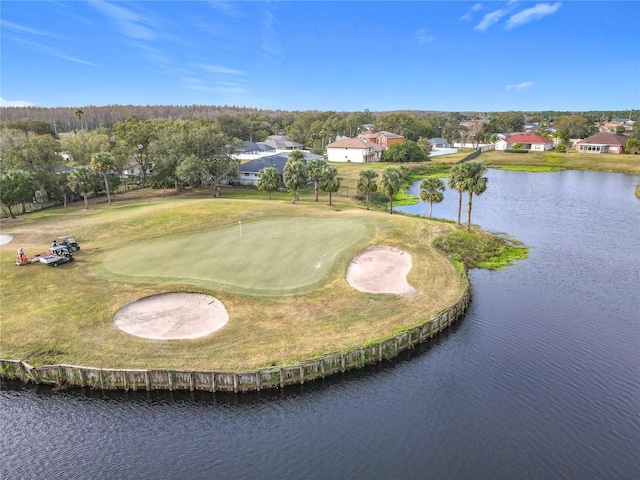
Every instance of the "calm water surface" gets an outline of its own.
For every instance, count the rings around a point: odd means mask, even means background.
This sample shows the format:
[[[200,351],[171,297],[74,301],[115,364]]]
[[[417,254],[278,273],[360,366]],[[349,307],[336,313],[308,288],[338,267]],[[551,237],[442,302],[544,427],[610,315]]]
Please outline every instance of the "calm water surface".
[[[473,300],[466,318],[448,334],[396,361],[337,378],[289,390],[245,396],[202,394],[188,395],[79,392],[54,393],[47,389],[6,384],[0,392],[0,479],[54,478],[59,479],[107,478],[338,479],[640,479],[640,202],[632,195],[639,177],[592,172],[523,173],[489,170],[489,190],[475,200],[472,220],[485,228],[515,237],[531,246],[530,258],[500,272],[472,270]],[[457,193],[445,192],[445,202],[434,207],[435,217],[454,219],[457,213]],[[427,207],[423,204],[403,209],[423,215]]]

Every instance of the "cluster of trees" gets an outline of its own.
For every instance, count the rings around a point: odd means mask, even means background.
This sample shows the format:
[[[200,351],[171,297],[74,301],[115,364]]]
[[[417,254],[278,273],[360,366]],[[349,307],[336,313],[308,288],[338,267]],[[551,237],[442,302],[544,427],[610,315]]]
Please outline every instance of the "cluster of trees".
[[[370,195],[378,191],[379,188],[389,199],[390,203],[390,213],[393,214],[393,198],[400,190],[408,175],[407,169],[401,167],[391,167],[384,169],[378,186],[377,180],[379,176],[375,170],[365,170],[360,172],[357,187],[359,192],[365,195],[365,201],[367,210],[369,210],[369,203]]]
[[[327,134],[348,135],[350,128],[352,136],[364,124],[370,124],[381,130],[389,130],[413,140],[442,136],[442,129],[448,124],[454,125],[468,120],[480,120],[484,123],[493,122],[487,133],[508,133],[516,131],[522,119],[527,122],[536,122],[546,126],[553,125],[559,117],[575,115],[576,112],[559,111],[483,112],[392,111],[384,112],[374,112],[367,110],[360,112],[330,112],[269,110],[234,106],[198,105],[118,105],[90,106],[79,107],[1,107],[0,112],[3,119],[10,121],[27,118],[44,121],[57,133],[75,131],[79,129],[93,130],[103,127],[110,128],[117,123],[133,117],[143,120],[165,119],[172,120],[202,119],[211,121],[226,117],[221,123],[230,122],[236,129],[240,124],[245,134],[251,131],[259,135],[265,129],[269,134],[284,133],[285,128],[298,123],[308,127],[317,122],[323,123],[322,128],[313,128],[319,132],[324,129]],[[618,118],[640,119],[640,109],[618,111],[584,111],[577,114],[587,119],[590,125]],[[304,136],[309,130],[302,128],[294,128]],[[244,139],[250,139],[245,135],[230,135]],[[231,118],[241,119],[239,123],[229,120]]]
[[[309,182],[313,182],[314,188],[315,201],[318,202],[320,190],[329,194],[329,205],[332,205],[332,194],[339,190],[341,183],[336,167],[328,163],[323,159],[314,159],[308,162],[304,161],[304,155],[299,149],[290,153],[281,178],[277,169],[273,167],[267,167],[260,171],[258,181],[256,185],[259,190],[267,191],[271,200],[271,192],[276,191],[280,188],[282,181],[291,191],[293,205],[299,200],[300,192]]]
[[[418,162],[429,161],[429,147],[426,145],[422,145],[411,140],[406,139],[401,142],[395,143],[391,145],[382,152],[381,161],[395,163]]]
[[[488,183],[488,178],[484,176],[488,167],[476,160],[457,164],[452,167],[449,175],[448,182],[449,187],[457,191],[459,195],[457,223],[461,226],[462,198],[465,191],[468,195],[467,220],[466,224],[467,230],[470,230],[471,222],[471,216],[473,201],[473,195],[480,195],[486,191]],[[433,176],[427,178],[421,182],[419,196],[422,201],[430,203],[429,218],[432,218],[432,213],[433,203],[438,203],[442,201],[444,197],[443,193],[445,189],[445,185],[442,179]]]
[[[56,135],[45,121],[25,120],[4,122],[0,131],[0,176],[2,180],[1,203],[6,206],[31,202],[36,192],[46,192],[47,199],[65,203],[69,194],[74,192],[83,194],[86,204],[89,193],[105,190],[107,194],[107,202],[111,202],[110,192],[119,182],[119,175],[109,177],[109,172],[122,172],[133,160],[140,172],[140,183],[144,186],[148,182],[147,174],[152,171],[151,180],[157,184],[172,184],[176,186],[182,182],[198,187],[211,186],[215,195],[217,182],[234,170],[238,162],[232,155],[242,144],[239,140],[231,138],[221,131],[217,123],[203,120],[179,121],[155,120],[139,120],[132,118],[117,123],[110,129],[80,130],[76,134]],[[77,167],[66,174],[64,167],[69,164]]]
[[[153,106],[111,105],[102,107],[90,106],[79,108],[5,107],[0,109],[8,129],[28,128],[32,132],[36,132],[36,126],[25,124],[38,122],[37,130],[41,134],[50,133],[55,136],[66,132],[113,130],[116,125],[124,123],[130,118],[136,118],[140,121],[167,122],[202,120],[216,124],[220,132],[231,138],[254,141],[264,141],[268,135],[282,134],[301,144],[313,153],[322,154],[326,146],[340,136],[353,137],[366,128],[397,133],[427,149],[427,138],[442,137],[449,143],[478,143],[495,141],[497,133],[509,134],[523,131],[526,123],[537,122],[540,128],[538,133],[545,134],[547,129],[554,128],[561,139],[583,138],[595,132],[596,123],[619,117],[640,118],[640,110],[613,112],[584,112],[577,114],[570,112],[439,112],[417,111],[373,112],[366,110],[359,112],[265,110],[230,106]],[[637,128],[632,136],[640,139],[640,133]]]
[[[468,194],[467,220],[466,227],[470,231],[471,221],[471,215],[474,195],[480,195],[486,191],[489,180],[484,176],[487,170],[485,165],[477,161],[470,161],[454,165],[450,170],[448,181],[449,187],[459,192],[458,218],[457,223],[461,226],[462,198],[463,192]],[[365,203],[369,210],[369,196],[380,189],[390,200],[390,213],[393,214],[393,198],[399,192],[408,176],[407,170],[402,167],[391,167],[384,169],[378,186],[377,180],[379,176],[375,170],[367,170],[361,171],[358,181],[358,191],[365,195]],[[429,218],[432,218],[433,203],[440,203],[444,198],[445,182],[440,178],[433,175],[423,180],[420,185],[419,199],[430,204],[429,213]]]
[[[305,163],[303,153],[299,151],[293,151],[289,156],[282,175],[282,180],[292,193],[292,204],[299,200],[300,190],[309,184],[313,182],[315,199],[317,203],[320,190],[329,194],[329,205],[332,205],[332,194],[339,190],[341,183],[336,167],[330,164],[323,159],[315,159]],[[360,172],[357,187],[359,192],[364,195],[367,211],[370,207],[370,195],[380,190],[390,199],[390,213],[393,214],[393,198],[399,192],[408,176],[408,170],[404,167],[389,167],[384,170],[381,176],[374,170],[365,170]],[[280,187],[281,183],[280,173],[273,167],[268,167],[260,171],[256,187],[260,190],[267,191],[271,200],[271,192],[277,191]]]
[[[216,196],[215,184],[235,169],[237,162],[232,155],[244,140],[261,141],[271,134],[285,134],[314,153],[323,154],[325,147],[339,136],[354,136],[366,128],[390,131],[405,137],[405,141],[393,145],[382,153],[382,161],[396,163],[428,160],[428,138],[442,136],[449,142],[475,143],[495,141],[495,134],[522,131],[526,122],[538,121],[544,136],[547,127],[554,127],[558,138],[565,142],[572,138],[583,138],[595,132],[594,122],[624,116],[638,119],[640,111],[618,112],[590,112],[580,115],[568,112],[503,112],[479,113],[399,111],[390,113],[317,111],[291,112],[233,107],[201,106],[116,106],[44,109],[37,107],[1,108],[4,121],[0,123],[0,175],[3,179],[3,205],[30,202],[35,191],[46,192],[50,199],[65,201],[72,191],[85,195],[105,189],[108,199],[118,180],[107,175],[110,171],[121,172],[133,160],[138,168],[142,186],[150,180],[156,186],[188,184],[198,187],[211,186]],[[314,181],[316,196],[320,187],[331,194],[339,188],[340,178],[327,166],[296,164],[294,156],[286,176],[297,200],[299,193],[298,178]],[[629,136],[627,151],[634,154],[640,150],[640,129],[636,128]],[[80,167],[72,174],[60,173],[60,167],[70,163]],[[272,185],[274,181],[266,176],[261,185]]]

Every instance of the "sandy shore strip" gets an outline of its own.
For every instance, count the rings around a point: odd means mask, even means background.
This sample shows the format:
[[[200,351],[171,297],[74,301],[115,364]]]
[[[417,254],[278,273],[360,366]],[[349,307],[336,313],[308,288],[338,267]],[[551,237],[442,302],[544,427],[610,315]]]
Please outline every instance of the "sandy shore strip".
[[[166,293],[143,298],[124,305],[116,314],[114,318],[114,325],[121,330],[129,334],[144,338],[158,340],[193,339],[208,335],[223,327],[229,320],[228,314],[223,304],[217,299],[209,295],[189,293]]]
[[[412,266],[412,256],[406,252],[392,247],[379,245],[367,248],[353,259],[347,270],[347,282],[357,290],[370,293],[389,293],[401,296],[411,296],[415,294],[415,289],[407,282],[406,278]]]

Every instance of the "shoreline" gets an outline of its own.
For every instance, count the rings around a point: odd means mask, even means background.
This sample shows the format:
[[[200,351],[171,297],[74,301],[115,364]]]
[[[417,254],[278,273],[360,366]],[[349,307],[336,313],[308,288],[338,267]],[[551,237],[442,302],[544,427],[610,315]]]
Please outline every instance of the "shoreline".
[[[466,312],[471,298],[471,287],[469,282],[460,300],[440,314],[416,326],[379,341],[371,342],[334,354],[301,361],[296,364],[279,367],[268,367],[250,371],[230,372],[162,369],[121,369],[99,368],[60,364],[34,367],[21,360],[0,359],[0,375],[2,379],[53,386],[57,389],[78,388],[90,388],[98,390],[150,391],[158,390],[179,391],[201,391],[242,393],[281,388],[311,381],[393,359],[403,352],[427,341],[443,332],[462,318]]]

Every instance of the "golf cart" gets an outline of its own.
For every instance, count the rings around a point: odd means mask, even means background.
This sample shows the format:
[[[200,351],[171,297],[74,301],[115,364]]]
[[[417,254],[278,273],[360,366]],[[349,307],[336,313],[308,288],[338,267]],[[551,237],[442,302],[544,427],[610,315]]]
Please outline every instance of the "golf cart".
[[[50,254],[45,256],[39,257],[39,262],[49,265],[53,267],[57,267],[58,265],[74,261],[74,259],[70,249],[64,245],[60,245],[49,248]]]
[[[57,238],[57,244],[62,246],[66,246],[70,251],[75,251],[80,250],[80,247],[76,240],[74,236],[70,235],[65,235],[67,236],[61,236]]]

